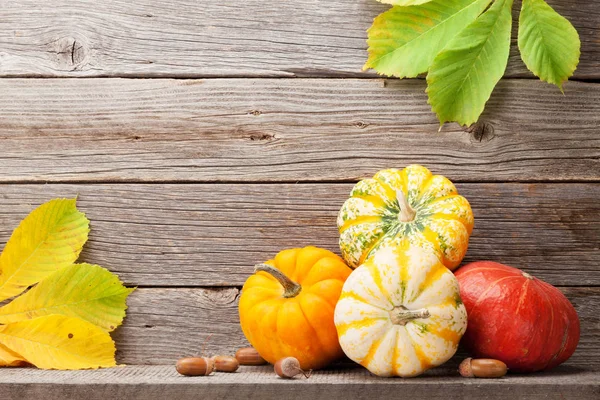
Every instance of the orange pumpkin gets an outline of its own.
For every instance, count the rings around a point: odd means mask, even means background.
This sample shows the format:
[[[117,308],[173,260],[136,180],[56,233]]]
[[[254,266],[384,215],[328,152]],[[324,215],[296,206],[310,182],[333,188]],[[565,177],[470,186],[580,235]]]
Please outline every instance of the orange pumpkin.
[[[327,250],[314,247],[287,249],[278,253],[275,258],[255,267],[255,274],[249,277],[243,287],[239,305],[240,323],[246,338],[265,360],[273,364],[280,358],[292,356],[298,359],[302,369],[318,369],[343,356],[334,322],[334,311],[344,283],[351,270],[340,257]]]

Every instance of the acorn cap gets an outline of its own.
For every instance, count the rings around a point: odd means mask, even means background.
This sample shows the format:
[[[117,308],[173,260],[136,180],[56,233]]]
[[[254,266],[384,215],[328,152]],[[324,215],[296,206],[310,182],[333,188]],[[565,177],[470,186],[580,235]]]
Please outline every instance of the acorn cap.
[[[474,377],[471,366],[471,362],[472,358],[467,358],[461,362],[458,369],[461,376],[470,378]]]

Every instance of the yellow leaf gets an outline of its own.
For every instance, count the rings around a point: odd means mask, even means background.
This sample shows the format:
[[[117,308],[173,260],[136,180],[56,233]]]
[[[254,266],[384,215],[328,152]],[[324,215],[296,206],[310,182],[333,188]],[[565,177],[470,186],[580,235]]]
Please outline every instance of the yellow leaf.
[[[118,277],[100,266],[87,264],[75,264],[54,272],[24,294],[18,297],[8,304],[0,308],[0,323],[6,324],[53,314],[58,314],[80,318],[88,321],[107,331],[111,331],[121,324],[125,314],[127,296],[134,290],[123,286]]]
[[[0,301],[13,297],[21,293],[28,287],[38,282],[56,270],[72,264],[76,261],[88,236],[89,228],[89,222],[85,215],[76,209],[76,199],[55,199],[37,208],[23,220],[19,226],[13,233],[0,257]]]
[[[0,326],[0,342],[13,351],[21,355],[29,362],[42,369],[58,369],[62,370],[85,369],[93,369],[101,367],[112,367],[116,365],[114,357],[116,349],[113,341],[107,332],[89,322],[77,318],[60,315],[49,315],[30,320]]]
[[[0,367],[16,367],[21,366],[28,365],[25,359],[18,354],[9,349],[1,344],[0,345]]]

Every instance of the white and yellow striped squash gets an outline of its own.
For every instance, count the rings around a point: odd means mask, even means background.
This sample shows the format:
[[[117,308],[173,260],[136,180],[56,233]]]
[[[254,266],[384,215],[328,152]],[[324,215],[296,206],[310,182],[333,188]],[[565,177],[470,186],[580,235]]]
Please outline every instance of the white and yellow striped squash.
[[[461,300],[458,283],[452,272],[445,267],[434,254],[417,246],[413,246],[403,241],[384,246],[365,263],[353,271],[344,284],[340,298],[335,308],[334,319],[341,347],[347,356],[376,375],[410,377],[419,375],[428,369],[443,364],[455,354],[459,341],[468,326],[466,310]]]
[[[371,179],[365,179],[355,185],[348,200],[343,204],[338,216],[337,223],[340,234],[340,249],[345,260],[353,269],[361,264],[381,246],[397,238],[406,238],[409,242],[434,251],[445,266],[453,270],[460,264],[467,250],[469,238],[473,228],[474,219],[470,205],[464,197],[460,196],[451,181],[440,175],[433,175],[427,168],[417,165],[411,165],[402,170],[390,169],[380,171]]]

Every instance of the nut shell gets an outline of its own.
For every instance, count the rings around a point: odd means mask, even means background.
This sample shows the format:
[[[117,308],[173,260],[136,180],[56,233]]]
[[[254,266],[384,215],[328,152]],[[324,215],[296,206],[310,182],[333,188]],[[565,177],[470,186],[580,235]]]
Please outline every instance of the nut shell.
[[[231,356],[220,355],[212,357],[215,365],[215,370],[221,372],[236,372],[239,367],[239,361],[235,357]]]
[[[236,352],[235,357],[238,361],[240,365],[252,366],[253,365],[263,365],[267,364],[267,361],[263,359],[257,351],[252,346],[247,348],[241,348]]]
[[[277,375],[282,378],[287,379],[292,379],[297,375],[303,372],[300,367],[300,363],[296,358],[292,357],[286,357],[277,361],[274,366],[274,370]]]
[[[505,363],[499,360],[493,359],[476,359],[468,358],[463,360],[459,366],[459,372],[462,376],[471,378],[475,377],[480,378],[498,378],[506,375],[508,369]]]
[[[189,376],[205,376],[209,375],[213,373],[215,369],[215,365],[214,360],[209,358],[203,357],[188,357],[177,360],[176,367],[177,372],[182,375]]]
[[[474,376],[471,367],[471,362],[472,358],[467,358],[461,362],[458,368],[460,375],[464,377],[473,378]]]
[[[505,363],[499,360],[493,359],[472,359],[471,362],[471,370],[474,376],[480,378],[498,378],[506,375],[507,371],[507,367]]]

